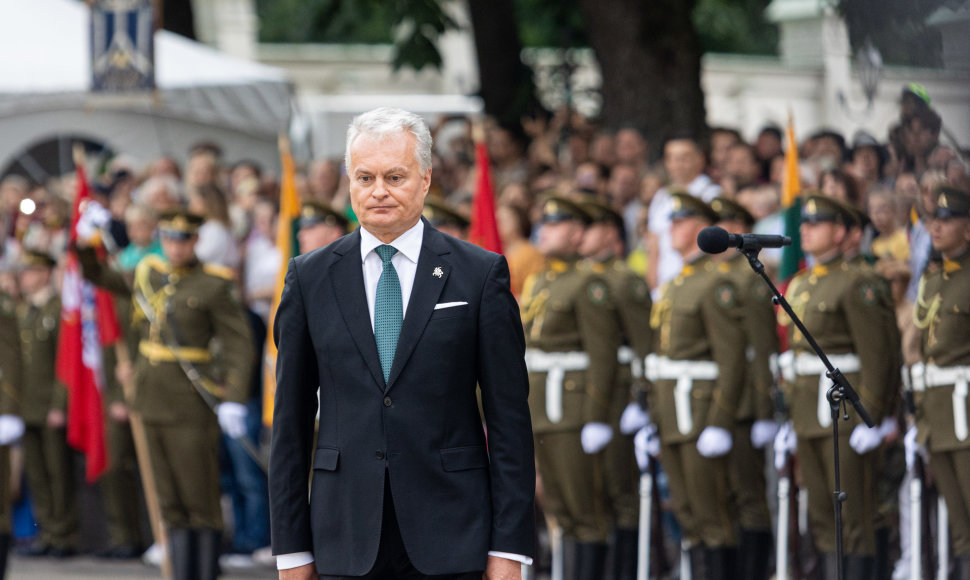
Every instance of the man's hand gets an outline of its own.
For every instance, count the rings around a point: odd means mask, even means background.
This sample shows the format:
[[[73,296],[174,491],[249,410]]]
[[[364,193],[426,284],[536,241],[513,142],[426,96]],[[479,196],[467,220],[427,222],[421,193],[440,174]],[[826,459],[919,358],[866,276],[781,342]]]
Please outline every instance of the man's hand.
[[[129,419],[128,408],[124,403],[117,401],[110,403],[108,410],[109,417],[114,421],[120,423],[127,423]]]
[[[50,409],[45,420],[48,428],[55,429],[65,428],[66,424],[66,416],[64,412],[58,409]]]
[[[278,576],[279,580],[315,580],[317,576],[315,563],[311,563],[294,568],[278,571]]]
[[[488,556],[486,571],[483,575],[483,580],[521,580],[521,568],[522,564],[513,560],[497,556]]]

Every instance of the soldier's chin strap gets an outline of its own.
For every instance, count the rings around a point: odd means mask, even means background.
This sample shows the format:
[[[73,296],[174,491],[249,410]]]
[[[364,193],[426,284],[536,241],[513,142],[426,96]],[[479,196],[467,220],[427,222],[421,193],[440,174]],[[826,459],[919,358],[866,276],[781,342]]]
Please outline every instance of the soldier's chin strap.
[[[159,337],[168,346],[183,372],[199,395],[214,414],[218,414],[217,408],[221,402],[217,396],[211,392],[205,383],[206,380],[194,364],[180,354],[181,350],[178,341],[177,328],[171,308],[166,308],[166,321],[171,331],[169,338],[162,338],[163,333],[159,331]],[[160,330],[156,316],[158,312],[155,307],[142,292],[142,288],[136,285],[133,295],[140,308],[151,326]],[[244,435],[234,439],[260,468],[265,474],[268,470],[268,466],[251,441]],[[167,274],[165,275],[166,286],[168,286]],[[154,294],[166,294],[160,291]]]
[[[828,371],[824,374],[834,383],[827,393],[832,415],[832,422],[834,454],[833,458],[835,479],[834,501],[838,574],[839,580],[843,577],[842,504],[848,496],[840,489],[840,476],[838,426],[839,407],[843,405],[845,401],[849,401],[860,417],[869,428],[874,427],[874,423],[862,404],[857,393],[839,369],[835,368],[785,298],[766,274],[764,266],[758,258],[759,248],[739,249],[747,258],[752,268],[767,284],[773,295],[772,302],[784,310],[815,352]]]

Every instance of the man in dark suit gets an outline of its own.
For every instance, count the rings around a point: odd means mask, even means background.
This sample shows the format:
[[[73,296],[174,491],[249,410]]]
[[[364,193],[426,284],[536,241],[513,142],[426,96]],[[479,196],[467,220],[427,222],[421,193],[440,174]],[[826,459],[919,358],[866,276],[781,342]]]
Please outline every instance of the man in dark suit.
[[[534,547],[534,464],[522,327],[504,258],[437,232],[420,216],[431,177],[431,135],[421,117],[395,109],[377,109],[355,118],[348,132],[346,161],[353,209],[362,227],[332,244],[291,261],[273,332],[279,349],[270,477],[272,537],[281,579],[388,578],[520,578],[521,563],[530,563]],[[318,436],[313,440],[318,385],[320,392]],[[479,385],[488,445],[475,396]]]

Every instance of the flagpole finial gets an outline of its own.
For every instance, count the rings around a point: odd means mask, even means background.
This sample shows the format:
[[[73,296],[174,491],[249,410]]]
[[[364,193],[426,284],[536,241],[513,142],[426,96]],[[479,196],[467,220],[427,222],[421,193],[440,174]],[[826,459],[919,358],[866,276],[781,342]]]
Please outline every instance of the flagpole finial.
[[[289,138],[286,134],[280,133],[278,137],[278,148],[281,155],[286,156],[291,155],[291,146]]]
[[[471,122],[471,129],[473,142],[477,144],[485,142],[485,133],[484,120],[480,117],[476,117]]]

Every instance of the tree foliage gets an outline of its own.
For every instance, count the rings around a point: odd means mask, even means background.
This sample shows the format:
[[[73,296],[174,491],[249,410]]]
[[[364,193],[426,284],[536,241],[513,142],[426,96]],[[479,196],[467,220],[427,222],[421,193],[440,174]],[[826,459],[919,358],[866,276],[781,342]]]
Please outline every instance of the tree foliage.
[[[955,5],[963,2],[951,0],[842,0],[840,7],[845,17],[849,31],[851,44],[855,48],[862,46],[868,38],[880,52],[885,62],[890,64],[933,67],[941,64],[942,49],[939,31],[925,25],[925,21],[933,11],[946,4]]]

